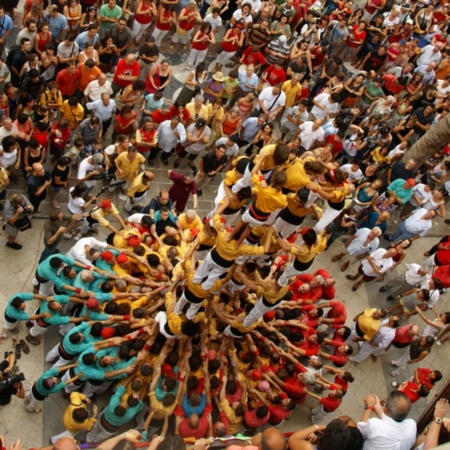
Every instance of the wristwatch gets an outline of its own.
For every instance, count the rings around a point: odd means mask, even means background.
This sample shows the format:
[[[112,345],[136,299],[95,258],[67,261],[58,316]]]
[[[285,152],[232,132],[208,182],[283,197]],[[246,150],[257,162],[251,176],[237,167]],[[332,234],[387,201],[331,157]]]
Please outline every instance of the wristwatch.
[[[434,422],[435,420],[436,424],[441,425],[442,423],[442,419],[440,417],[436,417],[435,419],[434,417]]]

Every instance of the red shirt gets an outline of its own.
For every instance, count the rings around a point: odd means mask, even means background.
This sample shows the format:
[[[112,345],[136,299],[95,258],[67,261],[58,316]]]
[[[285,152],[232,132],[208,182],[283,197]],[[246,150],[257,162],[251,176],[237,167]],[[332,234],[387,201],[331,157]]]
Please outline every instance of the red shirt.
[[[420,396],[417,391],[418,391],[419,387],[415,382],[407,381],[405,386],[402,390],[402,392],[406,395],[407,395],[411,402],[411,403],[415,403],[419,400]]]
[[[366,38],[367,34],[365,30],[362,30],[364,31],[357,33],[358,25],[354,25],[352,28],[354,38],[351,42],[348,36],[346,42],[349,47],[354,48],[355,48],[362,44],[357,44],[352,41],[356,41],[358,42],[362,40],[363,42]]]
[[[418,378],[420,385],[424,384],[430,389],[432,389],[434,385],[430,379],[429,380],[429,375],[433,372],[432,369],[426,368],[419,368],[418,371]]]
[[[384,74],[382,78],[384,81],[384,85],[385,87],[390,93],[395,94],[399,94],[404,88],[396,82],[397,78],[395,75],[391,74]]]
[[[286,419],[290,416],[291,411],[288,410],[283,408],[279,405],[277,405],[269,404],[268,409],[269,407],[270,417],[270,423],[273,424],[277,424],[282,421]]]
[[[275,65],[271,64],[273,65],[268,66],[263,75],[271,86],[275,86],[275,84],[279,83],[283,84],[286,79],[286,75],[285,71],[281,68],[280,69],[276,69]]]
[[[347,392],[348,386],[348,382],[345,381],[338,375],[337,374],[334,380],[334,384],[336,384],[344,393]]]
[[[321,398],[320,402],[323,406],[325,411],[329,413],[334,412],[340,405],[342,401],[342,399],[338,399],[330,396],[323,398]]]
[[[266,61],[265,57],[264,57],[260,51],[256,52],[257,53],[252,52],[252,48],[250,45],[243,53],[243,60],[242,64],[248,65],[249,64],[254,64],[255,66],[264,64]]]
[[[413,341],[416,336],[412,336],[408,333],[413,325],[414,324],[407,324],[409,325],[402,326],[396,329],[396,331],[394,339],[392,342],[395,346],[399,348],[403,348],[405,347]]]
[[[289,397],[297,403],[303,403],[306,398],[306,386],[299,381],[297,377],[293,377],[285,381],[284,391],[289,395]]]
[[[133,109],[130,113],[130,117],[125,118],[120,112],[117,116],[116,115],[114,129],[117,133],[124,134],[126,135],[131,133],[133,125],[125,126],[126,125],[131,121],[136,119],[137,115],[137,114]],[[126,128],[119,128],[118,125],[122,125],[120,126]]]
[[[58,125],[60,124],[56,123],[52,126],[52,130],[59,130],[60,134],[62,135],[58,138],[57,134],[52,134],[50,138],[50,141],[52,145],[56,148],[60,150],[64,150],[69,139],[71,131],[70,126],[65,129],[59,129]],[[60,139],[59,143],[55,143],[55,139]]]
[[[158,109],[154,111],[152,115],[152,121],[155,123],[160,124],[163,122],[172,118],[172,114],[170,111],[170,110],[163,114],[159,109]]]
[[[442,284],[444,288],[449,288],[450,286],[450,265],[444,265],[446,266],[441,266],[437,267],[433,274],[433,278],[437,278]]]
[[[179,111],[175,108],[175,105],[172,105],[170,109],[171,117],[173,117],[178,116],[181,120],[182,122],[186,122],[189,120],[190,116],[188,109],[184,108],[181,115],[180,115]]]
[[[341,328],[344,325],[347,318],[347,313],[345,304],[339,301],[331,301],[330,304],[331,308],[327,314],[327,318],[333,319],[333,323],[332,327],[335,329]]]
[[[207,413],[210,413],[212,410],[211,404],[207,404],[202,415],[199,419],[198,427],[192,429],[189,424],[189,418],[184,418],[181,422],[179,428],[179,433],[182,438],[189,438],[194,437],[195,439],[199,439],[205,437],[208,430],[208,426]],[[176,409],[181,408],[179,405]]]
[[[34,139],[36,139],[40,145],[47,149],[49,141],[49,134],[47,130],[46,130],[43,132],[39,131],[37,127],[34,129],[34,133],[33,135]]]
[[[343,149],[343,144],[342,140],[336,140],[337,136],[334,134],[329,134],[325,139],[326,144],[329,144],[330,152],[332,153],[333,157],[335,157],[340,154]]]
[[[55,81],[62,95],[68,97],[72,96],[75,92],[76,88],[81,76],[79,69],[75,69],[74,73],[71,76],[66,68],[57,73]]]
[[[336,289],[334,285],[333,286],[325,287],[322,286],[322,294],[321,298],[325,298],[326,299],[331,300],[335,298]],[[315,275],[320,275],[324,277],[324,279],[326,279],[330,278],[330,274],[325,270],[324,269],[320,269],[316,271]]]
[[[224,426],[226,430],[225,436],[229,434],[229,423],[227,418],[224,412],[222,410],[219,415],[219,420]]]
[[[119,86],[124,87],[128,86],[128,85],[132,84],[132,81],[119,79],[119,75],[130,75],[134,76],[139,77],[140,71],[140,66],[138,61],[134,61],[131,65],[127,65],[125,57],[119,60],[119,61],[116,67],[116,70],[114,75],[113,82]]]
[[[257,427],[265,425],[268,421],[270,417],[270,413],[269,410],[265,417],[261,419],[256,416],[256,409],[251,411],[247,409],[244,415],[244,419],[243,419],[247,428],[255,429]]]

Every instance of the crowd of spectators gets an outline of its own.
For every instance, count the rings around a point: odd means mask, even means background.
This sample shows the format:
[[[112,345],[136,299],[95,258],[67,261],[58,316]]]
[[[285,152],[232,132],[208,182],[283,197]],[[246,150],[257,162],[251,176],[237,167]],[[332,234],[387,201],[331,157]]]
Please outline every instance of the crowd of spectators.
[[[13,396],[23,398],[27,412],[40,413],[48,396],[61,394],[68,400],[61,433],[51,438],[56,450],[73,450],[75,439],[107,449],[127,449],[151,440],[150,449],[180,449],[190,442],[199,450],[226,436],[251,435],[251,447],[263,450],[342,449],[427,449],[448,440],[447,400],[438,400],[428,432],[418,438],[415,420],[408,417],[412,403],[428,396],[443,374],[422,362],[436,345],[444,345],[450,328],[450,316],[441,299],[450,285],[450,235],[438,238],[431,249],[405,266],[406,255],[437,221],[445,221],[445,202],[450,192],[448,148],[428,149],[415,144],[447,116],[450,97],[449,7],[444,2],[367,0],[344,1],[251,1],[115,0],[24,1],[22,29],[9,47],[17,5],[10,0],[0,4],[0,197],[8,252],[18,251],[45,200],[53,208],[44,225],[44,246],[34,275],[32,292],[17,292],[7,301],[1,341],[11,336],[14,349],[1,364],[0,405],[9,405]],[[405,353],[390,361],[393,390],[385,400],[368,393],[358,423],[345,415],[329,422],[354,380],[354,368],[368,357],[390,354],[397,347]],[[387,308],[365,308],[353,319],[335,289],[336,277],[341,276],[354,264],[352,291],[372,281],[389,303]],[[62,340],[45,356],[50,367],[25,390],[15,361],[39,345],[50,327],[57,327]],[[278,429],[308,397],[317,405],[311,412],[312,426],[286,437]],[[172,186],[150,199],[147,195],[159,167],[167,168],[166,177]],[[317,254],[328,252],[333,263],[344,260],[334,273],[310,269]],[[213,210],[198,214],[201,196],[213,202]],[[333,252],[332,244],[344,236],[345,252]],[[185,63],[183,71],[171,65],[175,53]],[[107,406],[99,411],[96,395],[107,396]],[[204,188],[214,179],[221,181],[216,193]],[[61,252],[63,241],[73,240],[68,252]],[[26,339],[20,339],[21,322],[26,322]],[[313,220],[314,227],[303,227],[304,219]],[[422,327],[409,318],[419,315]],[[37,308],[28,313],[30,300]]]

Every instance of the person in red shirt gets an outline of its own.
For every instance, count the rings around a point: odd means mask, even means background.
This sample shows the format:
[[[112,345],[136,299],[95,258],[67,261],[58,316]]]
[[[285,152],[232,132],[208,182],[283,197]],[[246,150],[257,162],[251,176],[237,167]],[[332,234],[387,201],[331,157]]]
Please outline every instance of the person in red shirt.
[[[320,275],[316,275],[304,273],[296,277],[296,280],[305,283],[309,284],[310,288],[309,291],[302,293],[298,293],[296,297],[301,300],[311,300],[314,304],[322,295],[322,286],[324,282],[324,278]]]
[[[343,149],[343,139],[345,135],[345,131],[339,131],[335,134],[329,134],[325,139],[326,146],[332,154],[332,158],[333,160],[337,158],[341,153]]]
[[[253,45],[248,47],[244,52],[239,62],[245,65],[253,64],[256,72],[262,65],[266,63],[266,60],[262,53],[259,51],[259,47],[257,45]]]
[[[245,427],[252,430],[264,425],[267,423],[270,417],[270,414],[268,406],[261,404],[254,409],[247,409],[244,415],[243,423]],[[250,389],[249,393],[254,392],[254,389]]]
[[[67,68],[60,71],[57,75],[55,81],[64,99],[66,99],[74,95],[79,83],[81,75],[79,69],[77,69],[75,61],[69,61]]]
[[[137,125],[137,113],[128,105],[124,105],[119,113],[116,115],[114,123],[114,130],[111,137],[114,143],[116,138],[119,135],[130,135],[136,131]]]
[[[336,290],[335,286],[336,280],[324,269],[319,269],[314,273],[315,277],[316,275],[320,275],[324,278],[324,282],[321,287],[322,287],[322,293],[321,298],[327,299],[328,300],[332,300],[335,298]]]
[[[342,403],[343,393],[340,389],[333,389],[331,388],[337,388],[337,386],[330,383],[327,387],[330,389],[329,393],[327,397],[321,397],[309,391],[306,393],[320,402],[320,407],[312,410],[312,415],[311,420],[313,424],[322,422],[322,420],[326,415],[331,413],[338,409],[341,403]],[[325,385],[325,383],[319,381],[319,384]]]
[[[384,75],[383,74],[382,78],[384,82],[383,90],[386,95],[398,95],[406,86],[408,82],[406,77],[397,77],[392,74],[388,73]]]
[[[117,64],[116,69],[111,87],[112,87],[113,93],[112,97],[116,96],[118,92],[129,85],[133,83],[139,78],[140,72],[140,67],[139,63],[136,59],[135,54],[131,53],[126,56],[125,58],[121,58]]]
[[[345,325],[345,322],[347,318],[347,312],[345,304],[339,301],[329,301],[317,305],[318,308],[330,308],[326,314],[318,320],[319,324],[326,324],[334,329],[338,329]]]
[[[328,354],[322,351],[319,351],[319,356],[326,359],[330,360],[335,366],[339,367],[343,367],[347,362],[349,357],[353,352],[353,348],[345,344],[340,341],[334,341],[326,338],[323,343],[336,347],[333,355]]]
[[[70,137],[71,130],[69,125],[69,121],[63,117],[57,122],[52,126],[50,133],[50,155],[57,159],[61,157],[64,153],[68,141]]]
[[[272,392],[267,395],[269,402],[261,396],[260,399],[262,403],[269,407],[270,417],[269,422],[273,427],[278,425],[290,416],[291,412],[295,409],[295,404],[292,399],[288,398],[287,394],[283,392],[278,395]]]
[[[439,243],[435,245],[428,251],[423,254],[429,257],[423,264],[429,266],[442,266],[450,264],[450,234],[442,238]]]
[[[279,84],[283,84],[286,80],[286,74],[279,61],[275,63],[268,66],[263,73],[262,78],[262,82],[268,82],[272,87],[279,83]]]
[[[419,334],[420,329],[417,325],[413,324],[407,324],[396,329],[395,336],[391,344],[398,348],[404,348],[410,345]]]
[[[180,436],[185,439],[194,437],[196,439],[200,439],[211,435],[212,427],[211,417],[212,407],[211,403],[208,402],[201,416],[194,414],[191,415],[187,418],[183,417],[184,413],[181,406],[177,406],[174,412],[176,419],[176,423],[175,434]]]
[[[411,403],[415,403],[422,397],[427,397],[429,393],[429,388],[425,385],[420,385],[412,381],[406,381],[399,385],[399,383],[394,381],[390,384],[395,387],[398,387],[398,391],[402,392],[410,399]]]
[[[429,389],[432,389],[437,381],[440,381],[442,378],[442,373],[438,370],[433,370],[429,368],[417,368],[414,373],[414,380],[417,384],[422,385],[427,385]]]
[[[344,396],[348,389],[348,385],[354,381],[354,377],[352,375],[349,371],[345,371],[331,366],[326,365],[322,368],[335,374],[335,378],[333,384],[338,389],[342,390]],[[329,384],[329,380],[328,380],[319,374],[318,378],[322,381]]]

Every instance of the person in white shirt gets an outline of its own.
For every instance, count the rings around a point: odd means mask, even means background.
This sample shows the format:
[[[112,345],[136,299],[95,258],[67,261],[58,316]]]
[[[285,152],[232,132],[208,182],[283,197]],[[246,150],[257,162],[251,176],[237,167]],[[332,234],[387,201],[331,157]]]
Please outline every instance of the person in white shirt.
[[[270,122],[275,119],[278,114],[282,111],[285,105],[286,101],[286,96],[280,87],[282,87],[280,83],[276,83],[273,87],[271,86],[263,89],[258,97],[258,109],[267,115],[267,121]]]
[[[85,98],[85,103],[101,100],[102,93],[107,93],[112,96],[112,91],[111,82],[107,78],[106,74],[101,73],[98,79],[90,82],[87,86],[84,92]]]
[[[79,240],[66,254],[67,257],[71,258],[76,261],[80,262],[89,266],[93,264],[100,255],[100,253],[104,251],[108,248],[114,248],[106,243],[98,240],[93,237],[87,237]]]
[[[316,96],[313,100],[314,105],[311,111],[311,115],[315,118],[319,118],[325,120],[330,114],[334,114],[337,110],[339,105],[339,94],[335,93],[331,94],[323,93]]]
[[[380,248],[371,253],[367,258],[363,259],[358,269],[357,275],[346,275],[346,278],[357,282],[352,286],[352,290],[356,291],[361,284],[364,283],[369,282],[375,279],[380,275],[387,272],[395,263],[393,257],[397,254],[397,250],[394,248],[387,249]],[[357,280],[362,276],[362,277],[358,282]]]
[[[442,45],[441,43],[437,43],[434,45],[428,45],[422,48],[421,54],[417,60],[417,66],[430,64],[431,62],[435,62],[437,66],[441,62],[442,57],[440,49],[441,49]]]
[[[307,110],[307,102],[303,100],[297,105],[289,108],[285,108],[281,121],[282,128],[281,129],[285,142],[290,142],[295,134],[297,130],[299,125],[307,121],[309,114]]]
[[[394,288],[396,288],[394,292],[390,296],[389,294],[388,300],[392,300],[395,296],[407,291],[415,287],[419,287],[424,283],[428,284],[428,280],[430,279],[429,270],[426,266],[421,265],[414,263],[410,264],[405,264],[406,272],[403,274],[394,278],[387,283],[379,289],[380,292],[384,292]]]
[[[225,146],[226,150],[226,155],[228,159],[228,164],[236,157],[238,156],[239,152],[239,146],[232,140],[228,137],[223,137],[215,141],[215,142],[213,150],[219,146],[221,145]]]
[[[407,218],[412,211],[418,207],[422,207],[427,201],[429,201],[432,195],[432,190],[434,182],[430,187],[430,185],[426,185],[422,183],[417,183],[413,188],[413,193],[411,197],[407,203],[403,206],[401,213],[401,219],[403,220]]]
[[[158,144],[157,151],[153,154],[149,156],[149,162],[155,159],[158,152],[162,149],[161,159],[164,165],[168,165],[168,159],[172,150],[176,148],[177,144],[185,142],[186,138],[186,128],[180,123],[180,119],[177,115],[168,120],[164,121],[158,126],[157,133],[157,140]]]
[[[395,338],[396,330],[400,324],[398,316],[393,316],[383,320],[375,336],[369,341],[363,342],[357,355],[353,357],[349,357],[349,361],[358,364],[365,360],[368,356],[373,355],[376,360],[376,356],[385,353],[390,346],[394,338]]]
[[[340,167],[340,168],[348,173],[348,179],[349,181],[358,183],[362,180],[364,176],[362,171],[358,165],[359,164],[345,164]]]
[[[379,245],[379,237],[382,233],[380,227],[374,227],[373,229],[363,228],[358,229],[355,234],[348,239],[345,243],[346,248],[349,255],[360,259],[364,256],[368,255],[378,249]],[[336,262],[342,259],[345,255],[345,253],[339,253],[331,258],[331,262]],[[341,267],[341,271],[345,271],[348,267],[351,261],[346,261]]]
[[[90,157],[83,159],[80,163],[78,168],[77,177],[78,182],[84,182],[87,187],[86,195],[95,187],[97,176],[101,174],[102,166],[105,162],[105,158],[103,154],[97,153]]]
[[[373,394],[368,395],[363,399],[366,406],[361,418],[357,425],[364,438],[363,450],[409,450],[413,445],[416,439],[417,427],[416,422],[412,419],[407,418],[411,408],[411,403],[409,398],[401,391],[394,390],[389,395],[383,407],[377,395]],[[377,418],[370,418],[372,412],[376,414]]]
[[[206,23],[212,24],[211,25],[213,33],[217,33],[222,25],[222,19],[220,16],[220,8],[213,8],[213,12],[205,16],[204,21]]]
[[[316,142],[317,141],[322,141],[324,138],[324,132],[321,126],[323,122],[322,119],[317,119],[313,121],[308,121],[303,123],[299,126],[297,131],[294,137],[300,136],[301,142],[301,148],[307,151],[311,149]]]
[[[37,24],[35,20],[33,19],[27,19],[25,26],[19,33],[17,36],[16,41],[16,45],[20,45],[23,38],[27,38],[30,39],[31,43],[33,43],[37,32]]]
[[[432,210],[428,211],[424,208],[420,208],[405,220],[400,223],[396,231],[386,239],[394,242],[410,238],[415,239],[425,236],[432,227],[433,221],[437,214],[436,210]]]

